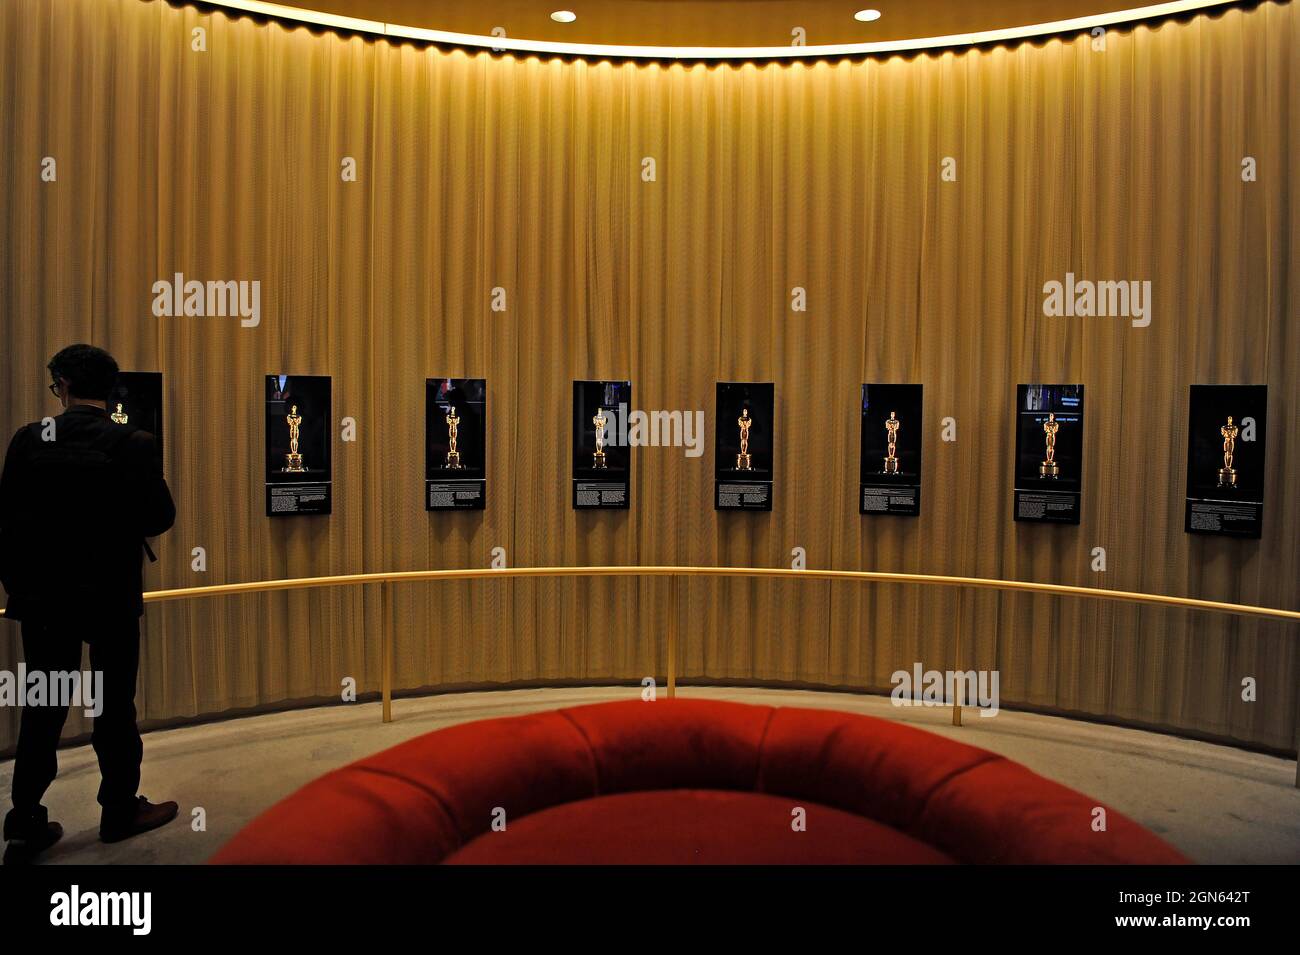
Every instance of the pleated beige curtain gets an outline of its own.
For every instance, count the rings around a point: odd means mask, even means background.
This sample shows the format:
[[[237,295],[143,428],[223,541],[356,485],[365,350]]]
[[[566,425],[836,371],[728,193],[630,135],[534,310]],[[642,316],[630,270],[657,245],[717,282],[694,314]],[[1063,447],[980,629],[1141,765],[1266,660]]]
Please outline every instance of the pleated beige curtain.
[[[854,62],[676,65],[496,56],[315,32],[150,0],[9,0],[0,6],[2,426],[11,429],[51,411],[43,364],[62,344],[85,339],[112,349],[124,368],[164,373],[167,471],[181,514],[148,573],[150,588],[368,571],[488,565],[497,546],[513,566],[596,564],[788,565],[797,546],[812,566],[1004,577],[1296,607],[1300,562],[1300,324],[1300,231],[1294,209],[1300,134],[1300,13],[1276,2],[1107,32],[1104,51],[1089,37]],[[1273,622],[1072,599],[838,583],[630,580],[500,581],[395,588],[397,688],[626,681],[664,672],[665,634],[675,613],[684,678],[885,690],[895,669],[951,667],[959,639],[963,666],[1000,669],[1002,702],[1293,750],[1300,671],[1296,628]],[[139,704],[150,725],[338,697],[344,679],[378,690],[381,600],[374,590],[335,589],[156,605],[147,611]],[[637,408],[712,410],[715,380],[776,382],[776,506],[770,515],[712,511],[712,428],[701,459],[670,448],[636,449],[629,511],[574,513],[568,489],[570,380],[628,377]],[[1219,382],[1270,385],[1266,529],[1257,543],[1183,533],[1188,385]],[[273,521],[263,516],[261,379],[269,372],[332,375],[335,417],[356,419],[357,441],[334,440],[334,515]],[[1033,380],[1087,385],[1083,517],[1079,527],[1022,526],[1010,520],[1014,386]],[[925,384],[924,513],[918,520],[857,515],[858,399],[863,381],[915,381]],[[439,375],[485,376],[489,387],[488,510],[428,515],[422,508],[424,378]],[[1153,322],[1044,317],[1042,285],[1066,276],[1152,281]],[[153,317],[151,284],[174,275],[262,282],[262,321]],[[0,669],[18,666],[17,626],[0,622]],[[0,711],[0,748],[13,749],[18,712]],[[57,182],[41,181],[42,158],[57,160]],[[192,571],[192,548],[206,548],[207,572]],[[1093,547],[1106,548],[1106,572],[1091,570]],[[940,441],[940,420],[951,417],[958,440]],[[1257,702],[1241,699],[1246,677],[1258,681]],[[355,159],[359,181],[342,181],[344,159]],[[1242,182],[1243,158],[1255,159],[1257,180]],[[806,290],[807,311],[791,310],[794,288]]]

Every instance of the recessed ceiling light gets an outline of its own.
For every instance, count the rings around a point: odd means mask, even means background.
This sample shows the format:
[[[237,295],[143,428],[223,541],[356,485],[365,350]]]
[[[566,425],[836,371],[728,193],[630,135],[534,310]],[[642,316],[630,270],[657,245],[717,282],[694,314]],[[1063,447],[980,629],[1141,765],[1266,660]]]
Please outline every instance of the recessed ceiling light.
[[[875,9],[865,9],[857,11],[854,15],[855,20],[863,22],[871,22],[879,19],[882,15],[880,11]]]
[[[564,23],[570,23],[576,21],[576,13],[566,10],[556,10],[549,15],[551,19],[557,22]]]

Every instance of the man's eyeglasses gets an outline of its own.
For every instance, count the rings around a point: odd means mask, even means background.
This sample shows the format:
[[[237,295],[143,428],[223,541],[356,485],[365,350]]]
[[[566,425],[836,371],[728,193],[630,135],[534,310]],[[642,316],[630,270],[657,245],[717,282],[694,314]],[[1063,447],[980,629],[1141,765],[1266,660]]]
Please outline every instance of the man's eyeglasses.
[[[56,397],[61,397],[60,392],[60,384],[57,382],[53,382],[48,385],[48,387],[51,393]]]

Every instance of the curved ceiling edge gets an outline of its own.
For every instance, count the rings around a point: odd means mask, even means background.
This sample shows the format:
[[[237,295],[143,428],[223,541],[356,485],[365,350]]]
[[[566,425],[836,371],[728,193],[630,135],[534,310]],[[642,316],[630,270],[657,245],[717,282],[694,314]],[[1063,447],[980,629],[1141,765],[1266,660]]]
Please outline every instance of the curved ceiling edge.
[[[457,33],[356,18],[260,0],[203,0],[205,5],[258,15],[277,20],[357,33],[464,48],[488,49],[494,52],[536,53],[589,58],[669,60],[745,60],[749,61],[819,59],[960,48],[1073,33],[1240,4],[1242,0],[1175,0],[1106,13],[1010,28],[914,39],[823,45],[762,47],[645,46],[562,42]]]

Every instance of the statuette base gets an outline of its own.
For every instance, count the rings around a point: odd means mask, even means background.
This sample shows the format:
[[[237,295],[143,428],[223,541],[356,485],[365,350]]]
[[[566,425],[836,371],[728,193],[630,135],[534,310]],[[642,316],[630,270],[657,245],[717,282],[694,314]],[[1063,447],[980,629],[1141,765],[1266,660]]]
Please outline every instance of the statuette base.
[[[1220,468],[1218,475],[1219,487],[1236,487],[1237,473],[1235,468]]]
[[[284,472],[297,473],[305,472],[305,468],[303,462],[303,457],[301,453],[290,452],[286,454],[286,465],[283,470]]]
[[[1055,479],[1059,477],[1060,471],[1060,467],[1058,463],[1054,462],[1044,462],[1040,464],[1039,470],[1041,478]]]

